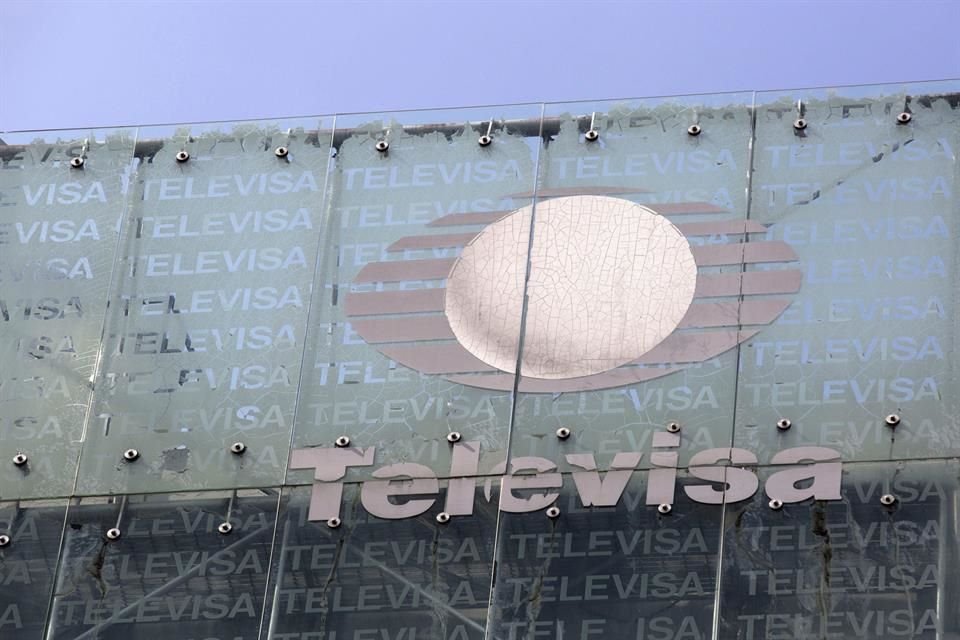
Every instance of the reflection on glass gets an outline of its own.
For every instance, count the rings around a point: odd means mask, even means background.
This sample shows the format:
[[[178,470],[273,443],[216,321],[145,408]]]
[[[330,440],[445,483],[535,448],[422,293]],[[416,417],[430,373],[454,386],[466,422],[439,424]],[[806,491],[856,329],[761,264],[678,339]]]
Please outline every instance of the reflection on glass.
[[[101,346],[100,341],[120,223],[125,213],[136,134],[131,130],[95,130],[1,135],[0,146],[0,363],[0,437],[4,464],[0,464],[0,499],[71,495],[84,423]],[[15,466],[6,462],[19,452],[26,460]]]

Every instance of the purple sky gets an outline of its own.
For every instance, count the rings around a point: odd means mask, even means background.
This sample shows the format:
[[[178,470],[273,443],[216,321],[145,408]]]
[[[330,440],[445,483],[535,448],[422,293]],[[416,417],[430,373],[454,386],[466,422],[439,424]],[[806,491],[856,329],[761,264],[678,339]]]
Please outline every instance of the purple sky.
[[[0,130],[241,119],[511,102],[587,99],[886,82],[960,77],[960,0],[929,1],[707,2],[494,1],[478,2],[119,2],[0,0]]]

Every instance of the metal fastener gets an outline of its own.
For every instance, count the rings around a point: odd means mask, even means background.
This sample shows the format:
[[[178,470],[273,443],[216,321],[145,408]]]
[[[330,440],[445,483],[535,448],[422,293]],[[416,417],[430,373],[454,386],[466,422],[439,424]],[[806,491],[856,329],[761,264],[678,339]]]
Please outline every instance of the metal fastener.
[[[11,537],[8,535],[4,534],[0,534],[0,547],[4,547],[8,546],[11,542]]]
[[[131,462],[136,460],[140,457],[140,453],[136,448],[131,448],[124,451],[123,455],[124,459]]]
[[[341,519],[337,517],[329,518],[326,523],[329,528],[334,529],[340,527],[342,523]]]
[[[335,441],[335,445],[338,447],[346,447],[350,445],[350,438],[344,435],[339,437]]]
[[[492,143],[493,139],[491,135],[485,134],[480,136],[478,140],[478,144],[482,147],[488,146]]]
[[[546,514],[548,518],[555,519],[559,517],[561,512],[559,508],[555,506],[551,506],[546,510]]]
[[[462,437],[460,433],[455,431],[448,433],[447,438],[448,443],[455,443],[460,441]]]
[[[247,447],[243,442],[238,441],[234,443],[230,446],[231,453],[238,455],[242,454],[246,451]]]
[[[176,161],[182,163],[188,161],[190,157],[190,155],[186,150],[182,150],[177,153],[175,157]]]
[[[701,127],[697,124],[693,124],[688,127],[687,132],[690,136],[698,136],[702,131]]]
[[[792,426],[792,422],[786,418],[782,418],[777,421],[776,425],[779,430],[788,430]]]
[[[885,417],[885,422],[888,426],[893,427],[897,426],[901,421],[901,417],[897,414],[890,414]]]
[[[595,129],[589,129],[585,134],[585,139],[588,141],[596,141],[599,137],[599,132]]]
[[[781,500],[774,498],[769,501],[768,505],[770,509],[775,510],[779,510],[784,506]]]
[[[898,114],[897,119],[898,124],[905,124],[909,123],[912,119],[912,114],[905,111]]]
[[[228,522],[222,522],[217,528],[218,532],[223,535],[230,534],[233,530],[233,525]]]
[[[286,146],[279,146],[274,151],[275,155],[279,158],[284,158],[288,156],[289,150]]]
[[[799,118],[794,121],[793,126],[795,130],[799,131],[803,130],[807,128],[807,121],[803,118]]]
[[[75,157],[70,160],[70,167],[78,169],[83,167],[85,163],[85,159],[82,157]]]
[[[436,521],[441,524],[447,523],[452,517],[446,512],[441,512],[436,515]]]
[[[27,463],[28,459],[26,455],[22,453],[18,453],[12,458],[14,465],[21,466]]]
[[[556,430],[556,435],[558,439],[565,440],[569,438],[571,434],[571,430],[566,427],[561,427]]]
[[[891,494],[883,494],[880,499],[881,504],[885,506],[892,506],[896,501],[896,497]]]
[[[658,505],[657,509],[660,514],[664,515],[669,514],[672,510],[672,505],[666,503]]]
[[[115,527],[107,530],[105,537],[109,540],[113,541],[119,539],[121,536],[121,530]]]
[[[672,422],[667,425],[666,430],[671,433],[675,433],[679,432],[681,428],[679,423],[673,422]]]
[[[387,151],[389,149],[389,145],[388,141],[384,140],[378,140],[375,146],[376,150],[382,153]]]

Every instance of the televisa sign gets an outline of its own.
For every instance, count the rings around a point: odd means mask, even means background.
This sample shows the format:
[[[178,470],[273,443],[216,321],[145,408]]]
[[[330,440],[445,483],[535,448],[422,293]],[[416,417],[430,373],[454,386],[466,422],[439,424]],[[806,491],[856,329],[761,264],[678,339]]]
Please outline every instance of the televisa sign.
[[[483,480],[486,500],[491,500],[492,482],[500,474],[499,509],[511,513],[525,513],[548,509],[557,500],[564,481],[555,462],[543,457],[527,456],[513,458],[509,466],[502,462],[494,468],[493,475],[479,473],[480,441],[454,443],[441,522],[456,516],[472,516],[477,483]],[[838,451],[822,447],[809,446],[784,449],[772,456],[770,464],[784,467],[768,476],[763,489],[774,505],[802,502],[810,498],[821,500],[841,499],[841,463]],[[419,516],[435,506],[441,486],[437,474],[425,465],[403,461],[379,467],[371,473],[373,479],[363,481],[359,495],[365,510],[382,519],[403,519]],[[718,505],[748,500],[759,490],[759,477],[745,466],[758,465],[757,455],[746,449],[725,447],[703,450],[693,455],[686,470],[691,477],[704,482],[695,484],[685,483],[681,490],[694,502]],[[348,468],[373,466],[376,448],[314,448],[292,450],[290,468],[315,470],[308,519],[339,526],[344,480]],[[643,452],[622,452],[615,455],[608,471],[601,472],[592,453],[573,453],[563,456],[568,464],[578,470],[570,474],[584,507],[615,507],[644,456]],[[666,514],[676,495],[678,433],[655,432],[646,487],[645,505],[656,506]]]

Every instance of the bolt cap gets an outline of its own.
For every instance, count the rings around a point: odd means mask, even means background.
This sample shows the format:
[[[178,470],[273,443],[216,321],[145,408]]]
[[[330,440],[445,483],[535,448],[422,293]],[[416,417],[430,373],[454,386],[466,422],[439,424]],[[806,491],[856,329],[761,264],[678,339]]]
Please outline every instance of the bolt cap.
[[[190,157],[190,155],[186,150],[182,150],[177,153],[175,157],[176,161],[182,163],[188,161]]]
[[[561,512],[559,508],[555,506],[551,506],[546,510],[546,514],[548,518],[555,519],[559,517]]]
[[[460,441],[462,437],[459,432],[450,432],[447,436],[447,441],[450,443],[455,443]]]
[[[329,528],[334,529],[340,527],[342,523],[341,519],[337,517],[329,518],[326,523]]]
[[[338,447],[345,447],[349,446],[350,442],[350,438],[346,436],[341,436],[336,439],[335,444]]]
[[[217,529],[219,533],[225,535],[230,534],[233,530],[233,525],[228,522],[224,522],[218,525]]]
[[[246,451],[247,447],[244,442],[237,442],[233,443],[230,447],[230,451],[234,454],[238,454],[236,455],[242,454]]]
[[[589,129],[585,134],[585,139],[588,141],[596,141],[599,137],[599,132],[594,129]]]
[[[557,438],[564,440],[569,438],[571,434],[571,430],[566,427],[562,427],[557,429],[556,434]]]
[[[376,143],[375,148],[380,152],[386,152],[389,148],[389,143],[385,140],[380,140]]]
[[[789,419],[785,418],[781,418],[776,425],[779,430],[785,430],[789,429],[792,425],[792,423]]]
[[[795,130],[799,131],[803,130],[807,128],[807,121],[803,118],[799,118],[794,121],[793,126]]]
[[[439,523],[444,524],[450,521],[451,517],[447,512],[441,512],[436,515],[436,521]]]
[[[669,514],[672,510],[672,505],[666,503],[658,505],[657,509],[659,513],[664,515]]]
[[[894,505],[896,501],[896,497],[892,494],[884,494],[880,499],[881,504],[885,506],[890,506]]]
[[[667,431],[671,433],[675,433],[679,432],[681,428],[679,423],[674,422],[670,422],[666,427]]]
[[[693,124],[688,127],[687,132],[690,136],[698,136],[702,131],[701,126],[697,124]]]
[[[109,540],[118,540],[121,536],[121,530],[115,527],[107,530],[105,537]]]
[[[12,458],[14,465],[21,466],[27,463],[28,459],[26,455],[22,453],[18,453]]]
[[[486,135],[481,135],[478,140],[478,144],[483,147],[489,146],[493,140],[492,136]]]
[[[137,460],[140,456],[140,452],[135,448],[131,448],[124,451],[123,456],[125,460],[129,461],[133,461]]]
[[[784,506],[781,500],[774,498],[769,501],[768,505],[770,509],[775,510],[779,510]]]
[[[901,417],[897,414],[890,414],[885,417],[885,422],[887,425],[892,427],[897,426],[901,421]]]
[[[82,168],[85,163],[85,159],[82,157],[75,157],[70,160],[70,166],[74,168]]]
[[[0,534],[0,547],[4,547],[8,546],[11,542],[11,537],[8,535],[4,534]]]
[[[284,158],[288,156],[289,150],[286,146],[279,146],[274,151],[275,155],[279,158]]]
[[[909,123],[912,119],[912,114],[906,111],[898,114],[897,119],[898,124],[905,124]]]

